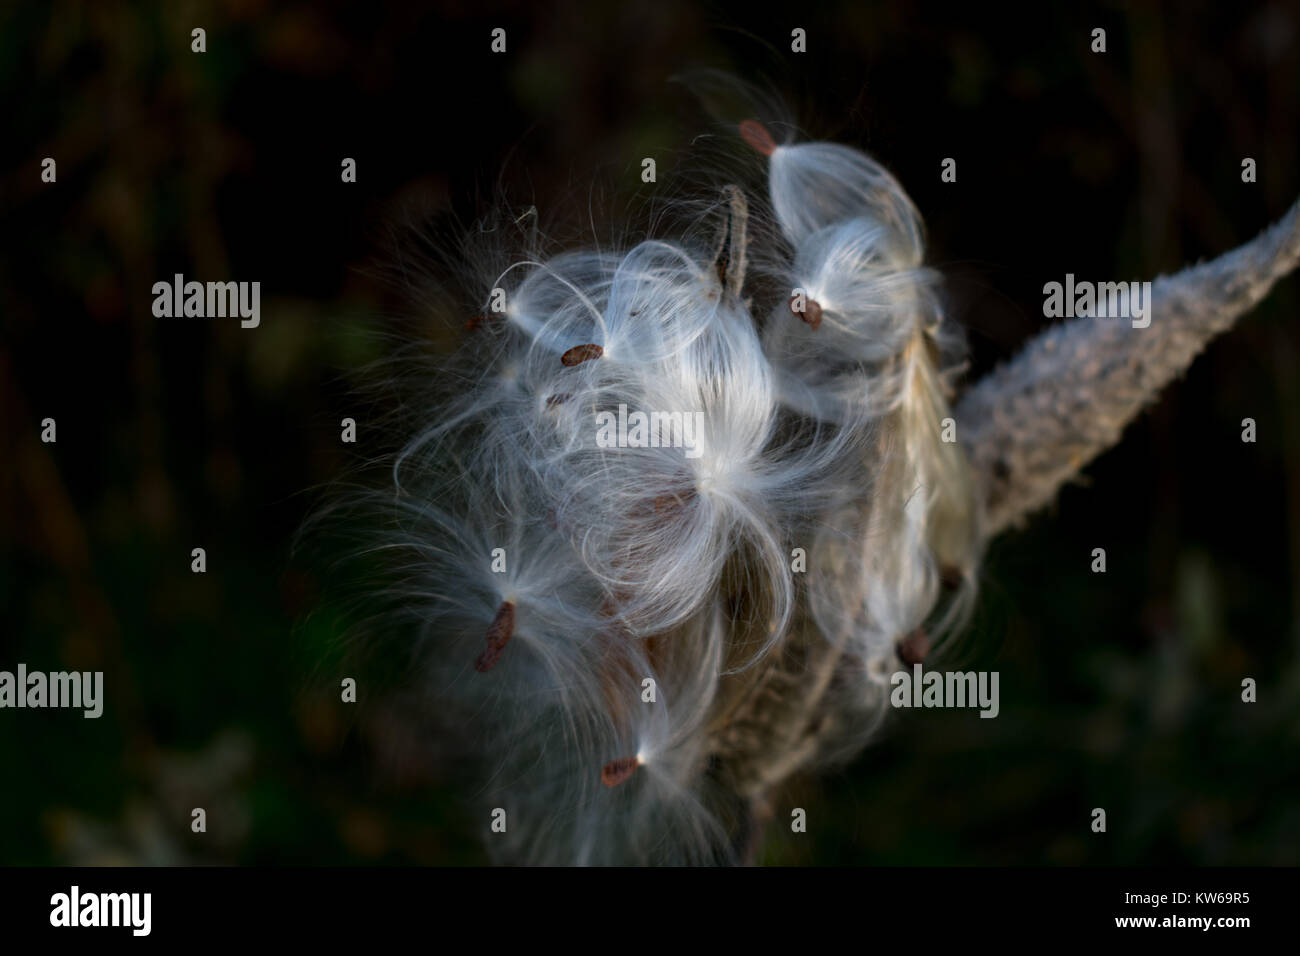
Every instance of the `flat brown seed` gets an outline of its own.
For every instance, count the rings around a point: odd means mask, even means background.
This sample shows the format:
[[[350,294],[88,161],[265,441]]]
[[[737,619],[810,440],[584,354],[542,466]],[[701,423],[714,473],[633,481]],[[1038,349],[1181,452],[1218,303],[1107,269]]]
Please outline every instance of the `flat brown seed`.
[[[489,645],[503,647],[512,638],[515,622],[515,605],[509,601],[503,601],[496,613],[487,631],[486,638]]]
[[[686,489],[679,493],[666,493],[656,496],[652,501],[652,509],[655,515],[666,515],[675,514],[683,510],[694,497],[694,489]]]
[[[481,673],[485,673],[491,670],[499,660],[505,647],[500,647],[490,647],[481,654],[475,661],[475,669]]]
[[[634,757],[616,759],[602,767],[601,776],[602,783],[608,787],[613,787],[627,780],[635,771],[639,765],[639,759]]]
[[[475,662],[475,669],[481,672],[487,672],[496,664],[513,634],[515,622],[515,604],[504,600],[498,609],[486,633],[487,648]]]
[[[796,309],[795,304],[798,298],[796,295],[791,297],[791,311],[815,331],[819,328],[822,320],[822,309],[819,303],[812,299],[805,297],[803,310]]]
[[[770,133],[762,124],[755,120],[750,119],[742,121],[739,125],[739,130],[744,141],[763,156],[771,156],[777,147]]]
[[[589,360],[600,358],[603,354],[603,348],[596,344],[582,344],[569,349],[561,356],[562,364],[566,366],[575,366]]]
[[[546,406],[549,408],[553,407],[566,401],[572,397],[569,393],[550,395],[546,400]]]
[[[930,651],[932,643],[929,637],[923,629],[918,628],[897,644],[899,656],[904,663],[911,665],[922,663]]]

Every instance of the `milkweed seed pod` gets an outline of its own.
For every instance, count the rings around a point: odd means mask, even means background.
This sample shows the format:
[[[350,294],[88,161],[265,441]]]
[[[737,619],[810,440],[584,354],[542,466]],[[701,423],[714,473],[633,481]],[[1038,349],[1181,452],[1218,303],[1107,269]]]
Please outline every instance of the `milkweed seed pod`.
[[[860,151],[830,143],[788,141],[755,118],[730,126],[731,142],[761,168],[762,184],[749,190],[728,182],[689,206],[700,213],[680,234],[545,255],[533,243],[473,291],[480,302],[503,293],[505,310],[468,320],[464,344],[431,373],[446,386],[418,418],[387,470],[388,484],[343,495],[320,517],[352,520],[354,556],[371,572],[360,629],[399,673],[408,696],[430,712],[440,740],[463,748],[474,779],[465,792],[475,809],[505,808],[509,822],[485,840],[496,859],[532,863],[717,863],[750,860],[766,805],[786,779],[857,753],[881,724],[890,674],[964,622],[986,536],[1046,499],[1080,464],[1109,444],[1146,399],[1296,261],[1296,216],[1232,258],[1156,284],[1157,300],[1172,305],[1177,353],[1161,353],[1159,316],[1142,342],[1105,326],[1091,367],[1112,370],[1090,381],[1058,361],[1064,351],[1088,359],[1093,326],[1084,318],[1054,330],[950,410],[962,336],[944,312],[938,276],[924,265],[922,220],[896,179]],[[1113,412],[1105,429],[1067,432],[1063,417],[1034,412],[1060,404],[1063,387]],[[1135,349],[1148,357],[1151,382],[1135,386],[1113,373]],[[961,443],[942,433],[951,417],[960,421]],[[1219,311],[1202,317],[1190,288]]]

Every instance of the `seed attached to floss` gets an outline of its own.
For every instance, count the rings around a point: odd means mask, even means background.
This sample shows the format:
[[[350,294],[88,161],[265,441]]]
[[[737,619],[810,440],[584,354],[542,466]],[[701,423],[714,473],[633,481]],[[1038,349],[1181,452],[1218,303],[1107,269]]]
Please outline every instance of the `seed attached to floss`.
[[[822,309],[819,303],[812,299],[805,297],[802,310],[795,307],[801,296],[796,295],[791,298],[790,307],[792,312],[811,327],[814,331],[818,329],[822,320]]]
[[[475,669],[483,673],[492,669],[498,661],[506,645],[512,637],[515,624],[515,605],[509,601],[505,601],[499,607],[486,633],[487,648],[475,662]]]
[[[546,404],[547,408],[552,408],[566,401],[572,397],[570,393],[563,393],[549,396],[546,400]]]
[[[633,774],[640,764],[639,758],[635,757],[617,759],[608,763],[602,768],[601,775],[602,783],[608,787],[613,787],[625,781]]]
[[[651,503],[652,510],[655,515],[666,516],[675,515],[683,511],[695,496],[695,490],[688,488],[679,493],[668,492],[656,496]]]
[[[561,356],[562,364],[569,367],[578,365],[589,360],[601,358],[603,354],[603,348],[596,344],[582,344],[569,349]]]
[[[770,157],[775,151],[777,146],[770,133],[762,124],[755,120],[747,119],[739,123],[739,131],[744,141],[763,156]]]
[[[473,317],[465,323],[465,329],[468,331],[473,331],[487,320],[487,316],[480,315]]]
[[[932,643],[927,633],[923,629],[918,628],[897,644],[899,656],[903,662],[909,665],[921,664],[930,651]]]

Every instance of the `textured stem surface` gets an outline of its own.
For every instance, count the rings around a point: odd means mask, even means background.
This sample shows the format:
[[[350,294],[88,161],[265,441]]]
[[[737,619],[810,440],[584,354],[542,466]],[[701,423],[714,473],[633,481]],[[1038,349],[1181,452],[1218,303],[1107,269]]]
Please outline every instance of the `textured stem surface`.
[[[983,532],[990,537],[1051,501],[1061,486],[1100,453],[1118,442],[1122,430],[1169,382],[1185,371],[1205,345],[1258,303],[1277,281],[1300,262],[1300,206],[1298,202],[1282,220],[1252,241],[1216,259],[1155,280],[1151,289],[1150,326],[1136,329],[1128,319],[1079,317],[1048,329],[1032,340],[1015,359],[992,372],[968,391],[957,405],[958,431],[970,457],[985,511]]]

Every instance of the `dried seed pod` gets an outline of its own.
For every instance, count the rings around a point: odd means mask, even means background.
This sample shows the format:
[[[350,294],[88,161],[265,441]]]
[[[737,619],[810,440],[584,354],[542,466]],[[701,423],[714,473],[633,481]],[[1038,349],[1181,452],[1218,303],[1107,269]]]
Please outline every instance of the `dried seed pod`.
[[[561,357],[562,364],[570,367],[578,365],[586,361],[603,357],[603,348],[598,344],[584,344],[570,348]]]
[[[475,662],[475,669],[484,673],[492,669],[498,661],[506,645],[512,637],[515,624],[515,604],[504,600],[498,609],[486,633],[487,648]]]
[[[726,216],[718,235],[713,263],[713,267],[720,285],[733,297],[739,297],[744,283],[748,242],[748,204],[741,189],[734,185],[726,185],[722,190],[727,202]]]
[[[730,262],[727,251],[724,243],[724,247],[714,262],[714,272],[720,285],[726,288]]]
[[[601,770],[601,779],[605,786],[612,787],[624,782],[633,774],[640,764],[639,758],[635,757],[617,759],[606,764]]]

